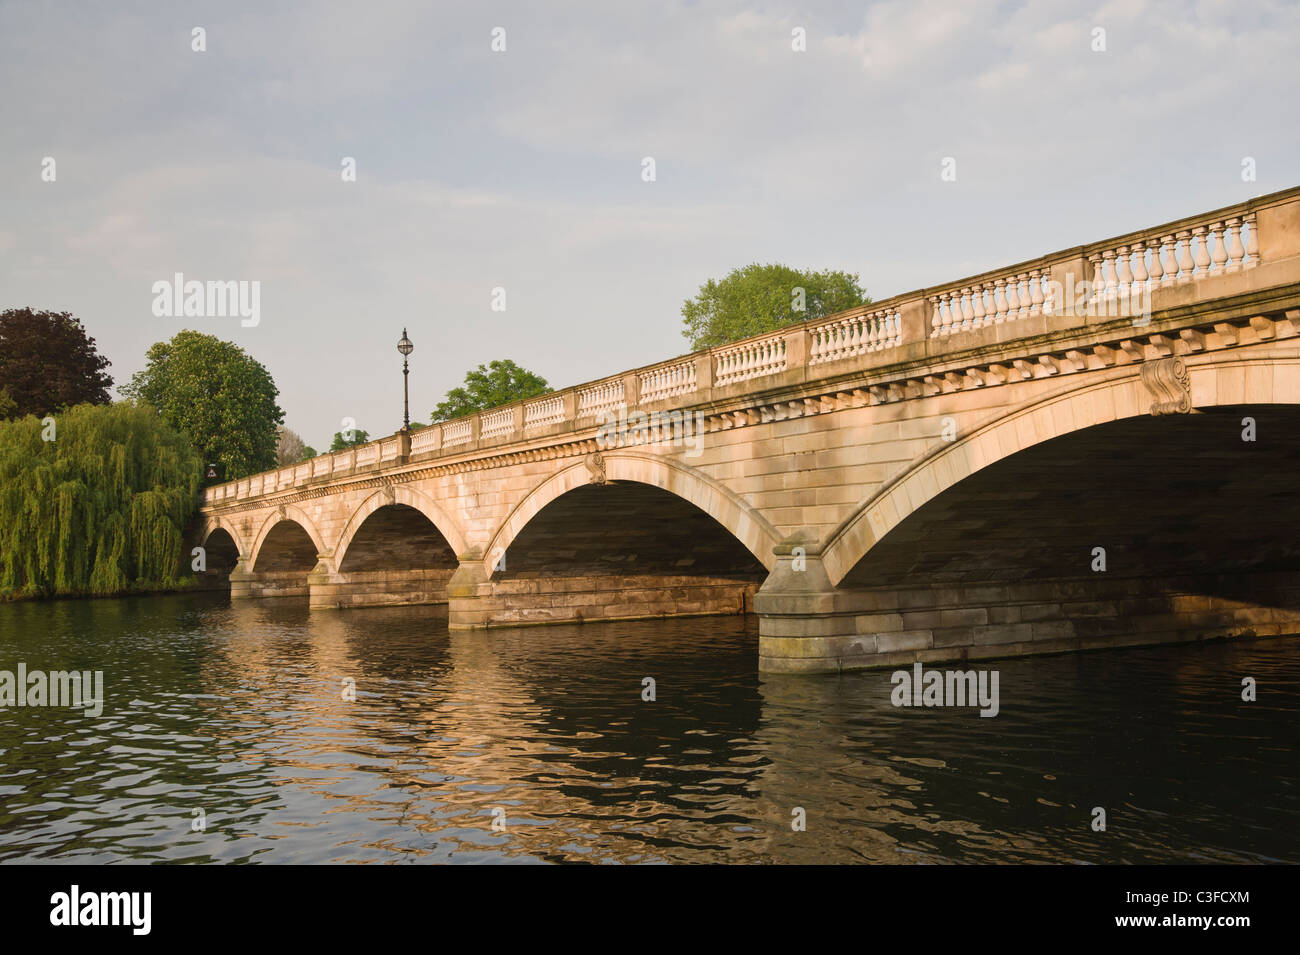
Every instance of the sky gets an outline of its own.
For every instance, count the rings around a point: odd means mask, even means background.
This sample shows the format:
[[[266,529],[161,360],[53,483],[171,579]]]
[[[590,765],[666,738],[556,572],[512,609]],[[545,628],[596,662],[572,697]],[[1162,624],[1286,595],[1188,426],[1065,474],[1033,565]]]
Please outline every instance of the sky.
[[[189,327],[236,342],[272,372],[289,427],[321,450],[348,417],[376,437],[401,427],[401,359],[395,347],[404,326],[415,345],[410,374],[412,420],[427,421],[432,407],[476,365],[508,357],[561,388],[686,353],[680,307],[705,281],[755,261],[853,272],[876,300],[1299,185],[1300,6],[1274,2],[821,2],[344,2],[76,3],[0,0],[0,306],[72,311],[96,340],[119,386],[144,366],[147,347]],[[260,282],[260,318],[156,316],[153,285],[180,273],[188,280]],[[356,181],[344,181],[344,157],[355,159]]]

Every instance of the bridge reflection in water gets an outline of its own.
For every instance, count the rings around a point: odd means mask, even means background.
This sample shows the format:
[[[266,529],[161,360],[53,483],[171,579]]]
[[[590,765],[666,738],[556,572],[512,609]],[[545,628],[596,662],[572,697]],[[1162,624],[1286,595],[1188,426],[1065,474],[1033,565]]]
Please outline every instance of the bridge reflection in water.
[[[22,660],[105,669],[109,697],[102,720],[86,720],[49,707],[0,723],[0,791],[5,795],[3,860],[453,861],[1111,862],[1300,861],[1300,807],[1293,786],[1295,718],[1300,714],[1300,665],[1279,641],[1172,647],[1002,661],[1000,715],[982,720],[973,709],[904,709],[891,706],[889,671],[870,670],[824,679],[760,678],[754,628],[739,616],[450,633],[429,607],[392,608],[354,614],[311,614],[303,601],[228,601],[216,594],[45,604],[0,605],[0,640]],[[1269,689],[1266,704],[1235,703],[1243,672]],[[1108,832],[1091,831],[1091,809],[1108,808]],[[654,703],[641,698],[647,675],[657,681]],[[797,807],[806,811],[807,831],[790,828]],[[356,702],[340,698],[345,678],[355,682]],[[497,808],[504,809],[505,831],[492,829]],[[191,830],[201,808],[207,830]]]

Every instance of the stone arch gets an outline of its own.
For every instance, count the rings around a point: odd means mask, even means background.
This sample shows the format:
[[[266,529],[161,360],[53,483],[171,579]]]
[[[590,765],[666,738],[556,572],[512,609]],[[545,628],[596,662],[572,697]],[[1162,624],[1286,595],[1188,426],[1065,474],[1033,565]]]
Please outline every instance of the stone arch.
[[[332,552],[337,566],[341,564],[352,541],[368,517],[382,507],[392,504],[402,504],[418,510],[444,537],[456,555],[464,554],[467,546],[460,529],[443,508],[428,496],[412,488],[402,485],[392,485],[371,495],[354,510],[340,535]]]
[[[278,506],[266,517],[254,538],[254,542],[249,553],[249,563],[251,567],[256,568],[262,549],[267,537],[276,525],[284,521],[291,521],[299,525],[311,540],[316,549],[317,554],[326,553],[322,538],[314,524],[300,508],[292,504]]]
[[[224,522],[219,518],[212,516],[208,516],[201,527],[199,537],[199,544],[206,547],[208,541],[212,534],[219,530],[223,531],[228,534],[235,543],[238,553],[242,556],[247,554],[246,544],[233,522]]]
[[[775,566],[774,546],[781,540],[778,531],[754,509],[735,494],[702,475],[699,471],[662,458],[631,452],[601,453],[606,480],[636,482],[656,487],[673,494],[698,508],[725,528],[769,571]],[[548,478],[521,500],[503,522],[482,556],[484,574],[490,575],[494,564],[537,513],[564,494],[592,480],[592,471],[585,458]]]
[[[948,446],[937,448],[864,501],[828,538],[821,554],[829,582],[837,586],[882,538],[929,501],[972,474],[1034,445],[1100,424],[1149,414],[1155,396],[1142,382],[1139,363],[1130,374],[1102,382],[1062,390],[1013,409]],[[1192,409],[1248,404],[1300,404],[1300,358],[1265,357],[1187,364]],[[1276,374],[1285,368],[1290,374]]]

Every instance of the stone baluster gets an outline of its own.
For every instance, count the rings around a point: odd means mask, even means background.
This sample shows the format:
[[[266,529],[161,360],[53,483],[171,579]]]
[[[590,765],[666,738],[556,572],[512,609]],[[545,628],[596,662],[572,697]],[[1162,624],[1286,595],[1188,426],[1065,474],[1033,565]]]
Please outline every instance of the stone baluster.
[[[1023,275],[1017,274],[1006,285],[1007,321],[1014,321],[1020,317],[1022,310],[1019,290]]]
[[[976,284],[971,291],[972,315],[972,321],[971,328],[978,329],[985,324],[984,284]]]
[[[1147,291],[1149,274],[1146,265],[1146,242],[1140,241],[1133,246],[1133,263],[1129,299],[1131,303],[1136,301],[1140,303],[1142,295]]]
[[[1226,220],[1225,225],[1229,241],[1227,251],[1228,260],[1227,271],[1232,272],[1240,270],[1243,265],[1244,249],[1240,235],[1240,227],[1241,219],[1234,217]]]
[[[941,296],[930,296],[930,300],[932,307],[932,329],[930,337],[939,337],[944,324],[942,300]]]
[[[1171,286],[1176,282],[1178,267],[1176,256],[1176,237],[1172,233],[1161,240],[1161,249],[1164,253],[1161,263],[1162,268],[1161,287]]]
[[[1161,259],[1161,253],[1164,240],[1157,238],[1150,243],[1151,253],[1151,264],[1148,276],[1148,286],[1153,289],[1160,286],[1163,273],[1163,267]]]
[[[1116,271],[1116,298],[1122,302],[1128,300],[1132,290],[1133,274],[1130,263],[1131,257],[1131,247],[1126,245],[1118,249],[1114,263]]]
[[[1191,248],[1192,241],[1190,232],[1184,230],[1177,233],[1177,239],[1179,244],[1178,269],[1178,284],[1184,284],[1191,281],[1194,268],[1194,262],[1192,257]]]
[[[966,331],[971,329],[974,315],[973,308],[971,301],[971,288],[965,287],[958,292],[961,304],[962,321],[959,327],[955,327],[954,331],[960,330]]]
[[[1243,268],[1251,268],[1259,263],[1258,238],[1258,232],[1256,222],[1256,214],[1252,212],[1244,216],[1244,225],[1248,228],[1245,249],[1246,258],[1243,262]]]
[[[1206,226],[1198,226],[1191,229],[1193,238],[1196,242],[1194,257],[1194,264],[1193,279],[1203,279],[1209,272],[1210,260],[1208,249],[1208,238]]]
[[[1118,283],[1116,263],[1114,250],[1102,253],[1103,285],[1105,296],[1108,300],[1115,298],[1118,292]]]
[[[999,278],[993,283],[994,293],[992,298],[994,318],[994,324],[1000,324],[1005,322],[1008,310],[1008,304],[1005,291],[1007,280]]]
[[[1042,313],[1045,300],[1042,284],[1043,270],[1036,268],[1029,272],[1029,282],[1030,306],[1029,313],[1032,317]]]
[[[1215,240],[1214,246],[1211,255],[1211,274],[1220,274],[1225,272],[1229,256],[1228,251],[1227,235],[1225,229],[1225,222],[1218,222],[1211,226]]]

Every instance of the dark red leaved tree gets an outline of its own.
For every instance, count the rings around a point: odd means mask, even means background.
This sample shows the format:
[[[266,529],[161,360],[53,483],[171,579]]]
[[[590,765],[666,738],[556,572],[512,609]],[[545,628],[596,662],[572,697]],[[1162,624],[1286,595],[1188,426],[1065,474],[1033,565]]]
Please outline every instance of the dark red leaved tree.
[[[88,336],[79,319],[66,312],[52,312],[23,308],[0,311],[0,416],[17,417],[33,414],[39,417],[80,403],[107,404],[111,400],[108,391],[114,380],[104,371],[111,363],[97,352],[94,339]]]

